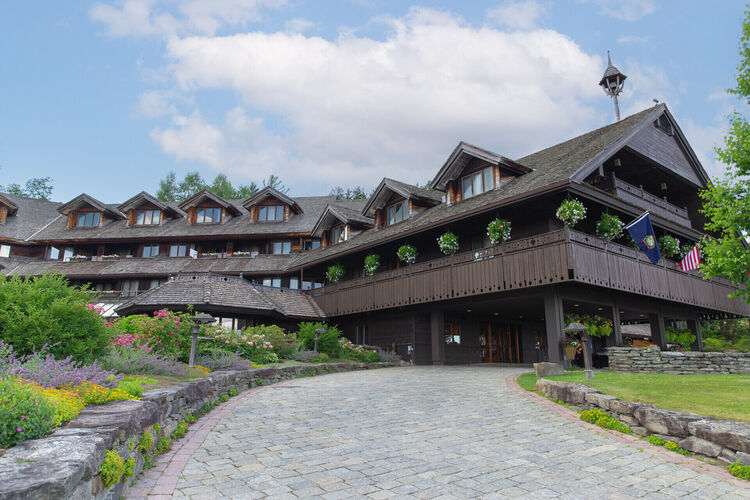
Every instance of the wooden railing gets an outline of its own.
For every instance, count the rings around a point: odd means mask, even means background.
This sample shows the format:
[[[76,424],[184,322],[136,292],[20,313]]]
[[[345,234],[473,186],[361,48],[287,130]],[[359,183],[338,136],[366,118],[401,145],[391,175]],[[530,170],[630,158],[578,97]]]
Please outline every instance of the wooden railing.
[[[735,289],[725,280],[704,280],[695,272],[683,273],[675,262],[667,261],[654,266],[639,250],[612,243],[606,243],[599,238],[572,230],[560,230],[475,251],[467,252],[378,273],[373,276],[348,280],[305,292],[313,297],[328,316],[336,316],[531,287],[570,281],[590,284],[728,313],[747,315],[750,309],[743,301],[726,297]]]
[[[642,187],[637,187],[626,182],[618,178],[613,175],[607,179],[605,183],[599,187],[603,189],[613,191],[616,196],[624,201],[649,211],[655,215],[671,220],[676,220],[683,225],[690,226],[690,221],[687,208],[678,206],[671,203],[664,199],[645,191]]]

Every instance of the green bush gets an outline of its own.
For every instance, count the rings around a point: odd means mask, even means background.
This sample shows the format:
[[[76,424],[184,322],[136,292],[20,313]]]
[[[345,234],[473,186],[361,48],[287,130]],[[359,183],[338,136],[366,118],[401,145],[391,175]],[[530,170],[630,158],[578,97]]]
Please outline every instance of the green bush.
[[[737,351],[742,352],[750,352],[750,337],[746,337],[738,340],[734,345],[734,347]]]
[[[705,338],[703,341],[703,345],[704,351],[711,352],[722,352],[729,348],[729,344],[724,340],[717,338]]]
[[[653,436],[647,436],[646,438],[648,442],[654,445],[660,446],[664,446],[665,442],[661,439],[657,437]]]
[[[39,438],[43,436],[55,427],[55,408],[52,402],[47,399],[38,387],[13,378],[0,379],[0,448],[8,448],[23,440]]]
[[[351,343],[348,339],[342,338],[339,343],[340,345],[341,358],[362,362],[367,362],[367,363],[380,361],[380,356],[378,352],[373,350],[367,349],[360,345],[356,346]]]
[[[229,400],[229,396],[226,394],[221,394],[219,398],[219,401],[223,403],[223,402],[227,402]]]
[[[105,488],[109,488],[119,483],[126,470],[125,460],[118,454],[116,450],[106,450],[105,461],[100,465],[99,472]]]
[[[594,409],[592,410],[586,410],[580,414],[580,419],[606,429],[614,430],[626,434],[633,434],[629,427],[615,419],[603,411],[598,409]]]
[[[159,381],[143,377],[127,377],[117,384],[117,388],[121,389],[131,395],[137,397],[142,397],[144,390],[143,385],[155,384]]]
[[[152,449],[154,443],[154,439],[152,434],[148,431],[143,433],[140,440],[138,445],[138,449],[141,453],[145,454]]]
[[[580,414],[580,419],[589,423],[595,424],[598,419],[605,416],[609,416],[601,410],[597,409],[592,410],[588,410],[584,411]]]
[[[176,427],[174,431],[170,434],[173,439],[180,439],[185,436],[188,430],[188,424],[184,422],[180,422]]]
[[[329,361],[330,357],[325,353],[321,353],[317,355],[310,358],[310,362],[313,363],[325,363]]]
[[[671,441],[666,441],[663,446],[667,449],[674,452],[687,456],[689,456],[691,453],[687,450],[683,448],[676,443]]]
[[[109,335],[104,321],[95,309],[88,305],[89,296],[87,290],[71,287],[65,278],[57,274],[49,274],[34,278],[22,278],[15,275],[9,279],[0,279],[0,339],[13,346],[18,355],[32,354],[35,350],[47,345],[51,346],[50,351],[59,360],[71,355],[77,361],[90,362],[102,355],[109,341]]]
[[[343,332],[336,326],[327,324],[320,322],[303,322],[299,324],[299,329],[297,333],[298,342],[303,345],[305,349],[313,350],[315,342],[315,330],[322,328],[327,329],[327,332],[319,336],[318,345],[318,352],[327,354],[332,357],[339,357],[339,340]]]
[[[740,462],[736,462],[729,465],[728,468],[730,474],[741,479],[750,480],[750,466],[741,464]]]
[[[188,424],[192,424],[196,422],[196,418],[192,413],[188,413],[185,417],[185,422]]]
[[[135,459],[134,457],[130,457],[125,461],[124,468],[124,475],[125,477],[129,477],[133,475],[136,463]]]
[[[155,450],[157,454],[162,454],[170,450],[172,446],[172,440],[166,437],[167,436],[162,436],[158,442]]]

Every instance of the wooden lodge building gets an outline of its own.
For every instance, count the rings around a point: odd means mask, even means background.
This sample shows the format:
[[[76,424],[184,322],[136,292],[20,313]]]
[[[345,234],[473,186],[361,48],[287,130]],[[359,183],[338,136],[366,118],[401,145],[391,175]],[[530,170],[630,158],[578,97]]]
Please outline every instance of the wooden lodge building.
[[[33,277],[51,271],[63,273],[75,284],[90,283],[110,315],[148,312],[161,307],[184,309],[189,305],[217,316],[231,328],[270,321],[292,329],[301,319],[338,323],[353,342],[392,348],[419,364],[562,361],[564,313],[596,314],[613,320],[614,332],[596,346],[621,345],[632,336],[645,336],[653,343],[666,347],[665,327],[674,323],[698,333],[694,348],[701,349],[700,318],[748,316],[748,304],[728,297],[734,288],[723,279],[703,280],[698,272],[681,272],[676,262],[664,259],[655,266],[637,249],[616,242],[608,243],[595,236],[595,224],[602,212],[616,214],[626,222],[649,210],[657,235],[670,234],[689,244],[701,239],[703,225],[698,190],[707,186],[709,179],[666,105],[660,104],[615,123],[516,160],[461,142],[438,171],[429,190],[385,178],[368,200],[339,200],[328,196],[292,198],[268,187],[246,200],[225,200],[206,190],[181,203],[165,203],[143,192],[118,205],[105,204],[85,194],[63,204],[0,194],[0,273]],[[587,208],[587,218],[573,230],[564,228],[554,213],[565,198],[578,198]],[[493,246],[487,235],[487,223],[498,217],[512,221],[510,241]],[[460,250],[451,256],[441,254],[436,239],[448,230],[458,235]],[[415,264],[399,263],[396,250],[407,242],[419,251]],[[364,275],[363,260],[373,252],[380,255],[381,267],[372,277]],[[326,270],[333,263],[341,264],[347,273],[337,283],[326,282]]]

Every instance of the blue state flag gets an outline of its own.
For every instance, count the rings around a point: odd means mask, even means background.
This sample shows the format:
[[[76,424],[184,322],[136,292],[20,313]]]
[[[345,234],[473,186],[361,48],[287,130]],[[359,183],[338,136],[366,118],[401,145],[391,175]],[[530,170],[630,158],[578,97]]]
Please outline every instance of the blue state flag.
[[[661,258],[661,254],[659,249],[648,211],[646,213],[631,223],[626,227],[627,231],[636,242],[642,251],[646,254],[653,264],[657,264]]]

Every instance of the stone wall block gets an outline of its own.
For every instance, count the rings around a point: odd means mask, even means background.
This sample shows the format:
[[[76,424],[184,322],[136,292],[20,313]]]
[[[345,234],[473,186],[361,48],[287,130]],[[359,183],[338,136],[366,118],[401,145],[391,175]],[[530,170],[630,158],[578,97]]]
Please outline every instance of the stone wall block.
[[[691,434],[688,429],[688,423],[703,419],[704,417],[700,415],[690,413],[646,407],[640,407],[635,410],[634,415],[642,425],[652,433],[657,434],[662,434],[680,437],[686,437]]]
[[[598,392],[591,393],[585,393],[585,401],[599,408],[606,410],[610,410],[610,402],[613,400],[619,400],[615,397],[610,395],[603,394]]]
[[[721,445],[704,440],[695,436],[690,436],[678,442],[678,444],[683,448],[689,451],[709,457],[717,457],[720,453],[722,449]]]
[[[724,420],[711,420],[706,419],[689,423],[689,430],[691,434],[705,440],[720,444],[727,448],[745,453],[750,453],[750,424],[740,422]]]

